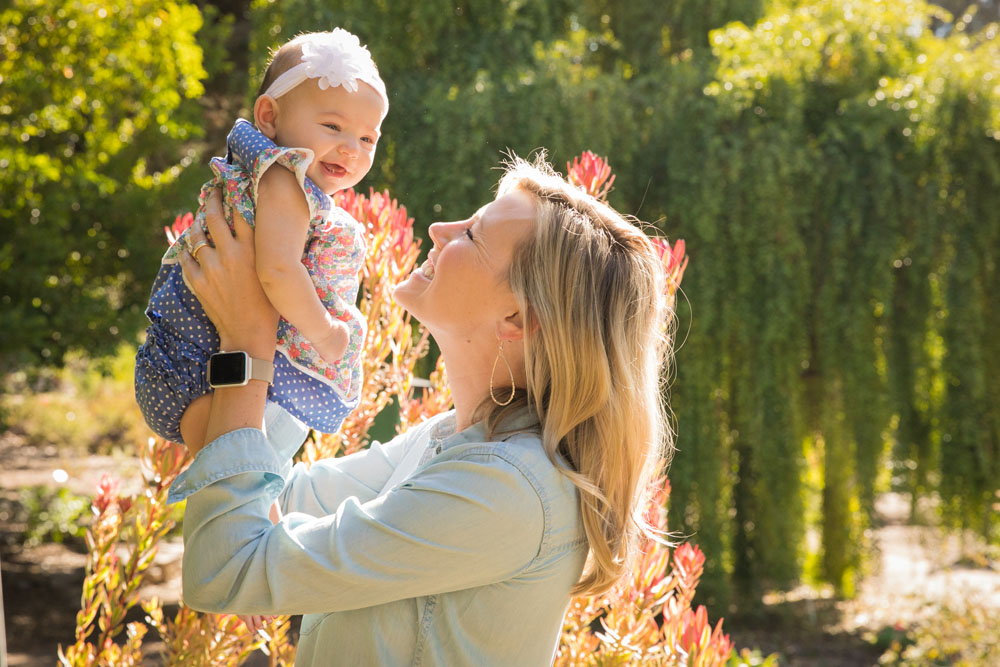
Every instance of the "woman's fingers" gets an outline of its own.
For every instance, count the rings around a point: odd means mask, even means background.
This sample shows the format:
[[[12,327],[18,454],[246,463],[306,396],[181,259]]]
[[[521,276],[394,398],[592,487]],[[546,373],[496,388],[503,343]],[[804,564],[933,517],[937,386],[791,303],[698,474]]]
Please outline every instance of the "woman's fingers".
[[[226,223],[223,211],[221,187],[213,188],[206,202],[206,218],[205,220],[208,230],[217,248],[225,247],[232,235]],[[195,240],[193,236],[192,241]]]
[[[242,241],[245,240],[252,241],[253,237],[253,228],[245,219],[238,210],[234,207],[232,212],[233,234],[236,238]]]
[[[275,616],[245,615],[238,615],[238,617],[246,626],[250,634],[255,634],[276,618]]]
[[[200,281],[202,277],[202,268],[198,262],[193,258],[187,249],[179,255],[179,261],[184,275],[189,284],[194,285]]]

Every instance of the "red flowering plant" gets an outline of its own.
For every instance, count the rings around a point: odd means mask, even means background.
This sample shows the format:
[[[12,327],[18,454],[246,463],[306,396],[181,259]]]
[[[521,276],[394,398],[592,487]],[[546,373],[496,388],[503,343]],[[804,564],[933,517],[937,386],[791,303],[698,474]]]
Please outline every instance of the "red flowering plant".
[[[182,233],[192,225],[194,221],[194,215],[189,212],[181,215],[177,215],[172,225],[164,228],[168,241],[171,245],[179,239]]]
[[[567,180],[600,200],[605,200],[613,185],[615,178],[606,160],[589,151],[585,151],[582,155],[575,158],[572,163],[567,163]]]
[[[87,532],[88,558],[76,628],[75,642],[64,650],[60,646],[59,659],[62,665],[82,666],[99,665],[142,665],[142,640],[148,627],[139,621],[125,623],[126,614],[139,602],[140,587],[157,553],[160,541],[176,524],[173,513],[166,503],[168,487],[186,462],[186,450],[179,444],[151,438],[140,452],[145,485],[141,492],[130,496],[120,495],[120,481],[106,474],[101,478],[93,504],[94,519]],[[124,629],[126,637],[123,643],[116,642]]]
[[[165,505],[167,488],[189,460],[182,446],[152,437],[142,451],[145,473],[143,490],[127,498],[120,497],[117,480],[103,479],[94,503],[95,518],[87,537],[90,551],[75,644],[59,652],[62,665],[130,665],[143,663],[142,641],[150,626],[160,634],[165,664],[239,665],[257,648],[267,654],[271,665],[292,665],[295,654],[288,617],[274,617],[254,634],[235,616],[198,613],[181,604],[173,618],[167,618],[156,596],[141,601],[146,621],[125,624],[125,613],[138,603],[142,582],[156,554],[159,541],[176,525],[176,513]],[[363,387],[359,408],[347,418],[338,433],[309,439],[300,457],[307,462],[354,452],[366,446],[375,417],[396,397],[399,402],[399,432],[452,407],[442,359],[426,382],[413,381],[414,364],[427,352],[427,332],[390,298],[393,287],[415,268],[420,244],[413,234],[413,218],[387,193],[370,191],[366,196],[350,190],[336,194],[335,201],[367,228],[368,251],[360,279],[359,309],[367,320]],[[575,597],[566,615],[556,661],[558,665],[621,664],[625,662],[710,666],[724,663],[731,652],[731,642],[722,634],[721,621],[710,627],[706,609],[690,607],[705,559],[698,547],[686,544],[674,549],[658,540],[647,541],[633,571],[605,595]],[[599,198],[606,198],[615,179],[606,160],[588,152],[568,164],[568,179]],[[669,276],[668,294],[673,299],[687,265],[683,241],[654,240]],[[665,534],[669,485],[664,478],[647,510],[647,520],[659,534]],[[164,229],[172,243],[194,220],[188,213]]]

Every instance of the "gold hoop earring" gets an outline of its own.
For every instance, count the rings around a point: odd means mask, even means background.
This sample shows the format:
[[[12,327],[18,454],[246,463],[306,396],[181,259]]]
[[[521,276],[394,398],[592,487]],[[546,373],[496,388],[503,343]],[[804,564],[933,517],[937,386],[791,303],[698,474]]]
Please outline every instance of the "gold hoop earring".
[[[499,344],[498,354],[494,362],[490,378],[490,396],[494,403],[499,406],[505,406],[511,403],[515,397],[516,389],[514,385],[514,378],[512,370],[509,364],[502,353],[503,340]],[[502,359],[509,373],[511,388],[511,392],[506,401],[502,402],[497,399],[494,392],[493,377],[498,361]]]

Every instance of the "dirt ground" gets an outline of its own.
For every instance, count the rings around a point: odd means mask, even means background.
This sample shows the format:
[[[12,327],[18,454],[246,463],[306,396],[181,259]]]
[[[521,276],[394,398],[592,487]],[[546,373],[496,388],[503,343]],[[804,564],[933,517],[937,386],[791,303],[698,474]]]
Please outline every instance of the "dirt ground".
[[[910,524],[908,499],[895,493],[880,497],[878,507],[881,523],[873,536],[880,555],[872,573],[862,581],[855,600],[836,600],[806,586],[768,599],[764,614],[753,621],[727,618],[723,625],[738,647],[759,648],[763,654],[779,653],[781,665],[829,667],[875,666],[882,650],[871,643],[872,633],[899,624],[903,627],[936,611],[942,603],[958,605],[973,600],[985,605],[1000,617],[1000,563],[974,563],[964,559],[957,538],[932,527]],[[23,530],[11,511],[23,488],[42,484],[56,486],[52,471],[62,469],[69,475],[66,485],[74,492],[91,495],[102,472],[114,472],[124,479],[138,479],[138,462],[127,457],[93,456],[65,458],[52,448],[38,449],[9,433],[0,436],[0,547],[8,665],[15,667],[56,665],[57,646],[72,643],[86,559],[79,544],[44,544],[26,549],[16,538]],[[176,538],[163,544],[142,596],[158,594],[168,607],[178,599],[181,546]]]

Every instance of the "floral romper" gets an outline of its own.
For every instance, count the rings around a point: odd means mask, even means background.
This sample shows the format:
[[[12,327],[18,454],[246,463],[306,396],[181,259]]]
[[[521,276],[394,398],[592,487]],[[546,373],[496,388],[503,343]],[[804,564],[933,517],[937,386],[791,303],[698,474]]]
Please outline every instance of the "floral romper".
[[[221,183],[224,190],[224,210],[229,221],[234,207],[253,226],[258,183],[265,170],[276,162],[294,172],[305,193],[310,209],[310,231],[302,259],[316,287],[316,292],[331,314],[349,326],[349,343],[343,358],[333,363],[325,362],[291,323],[281,318],[278,329],[278,347],[274,357],[275,375],[268,397],[313,429],[329,433],[336,431],[347,414],[357,406],[363,377],[361,363],[365,334],[365,320],[355,305],[366,248],[363,226],[306,178],[306,171],[314,156],[308,149],[278,147],[247,121],[240,118],[229,135],[227,159],[213,158],[210,165],[216,176],[202,187],[195,224],[204,226],[206,201],[212,189]],[[136,397],[147,423],[160,436],[180,443],[180,419],[190,402],[210,391],[207,378],[207,360],[220,347],[217,332],[184,280],[178,257],[190,243],[187,231],[164,254],[146,312],[149,322],[146,341],[137,352],[135,378]]]

